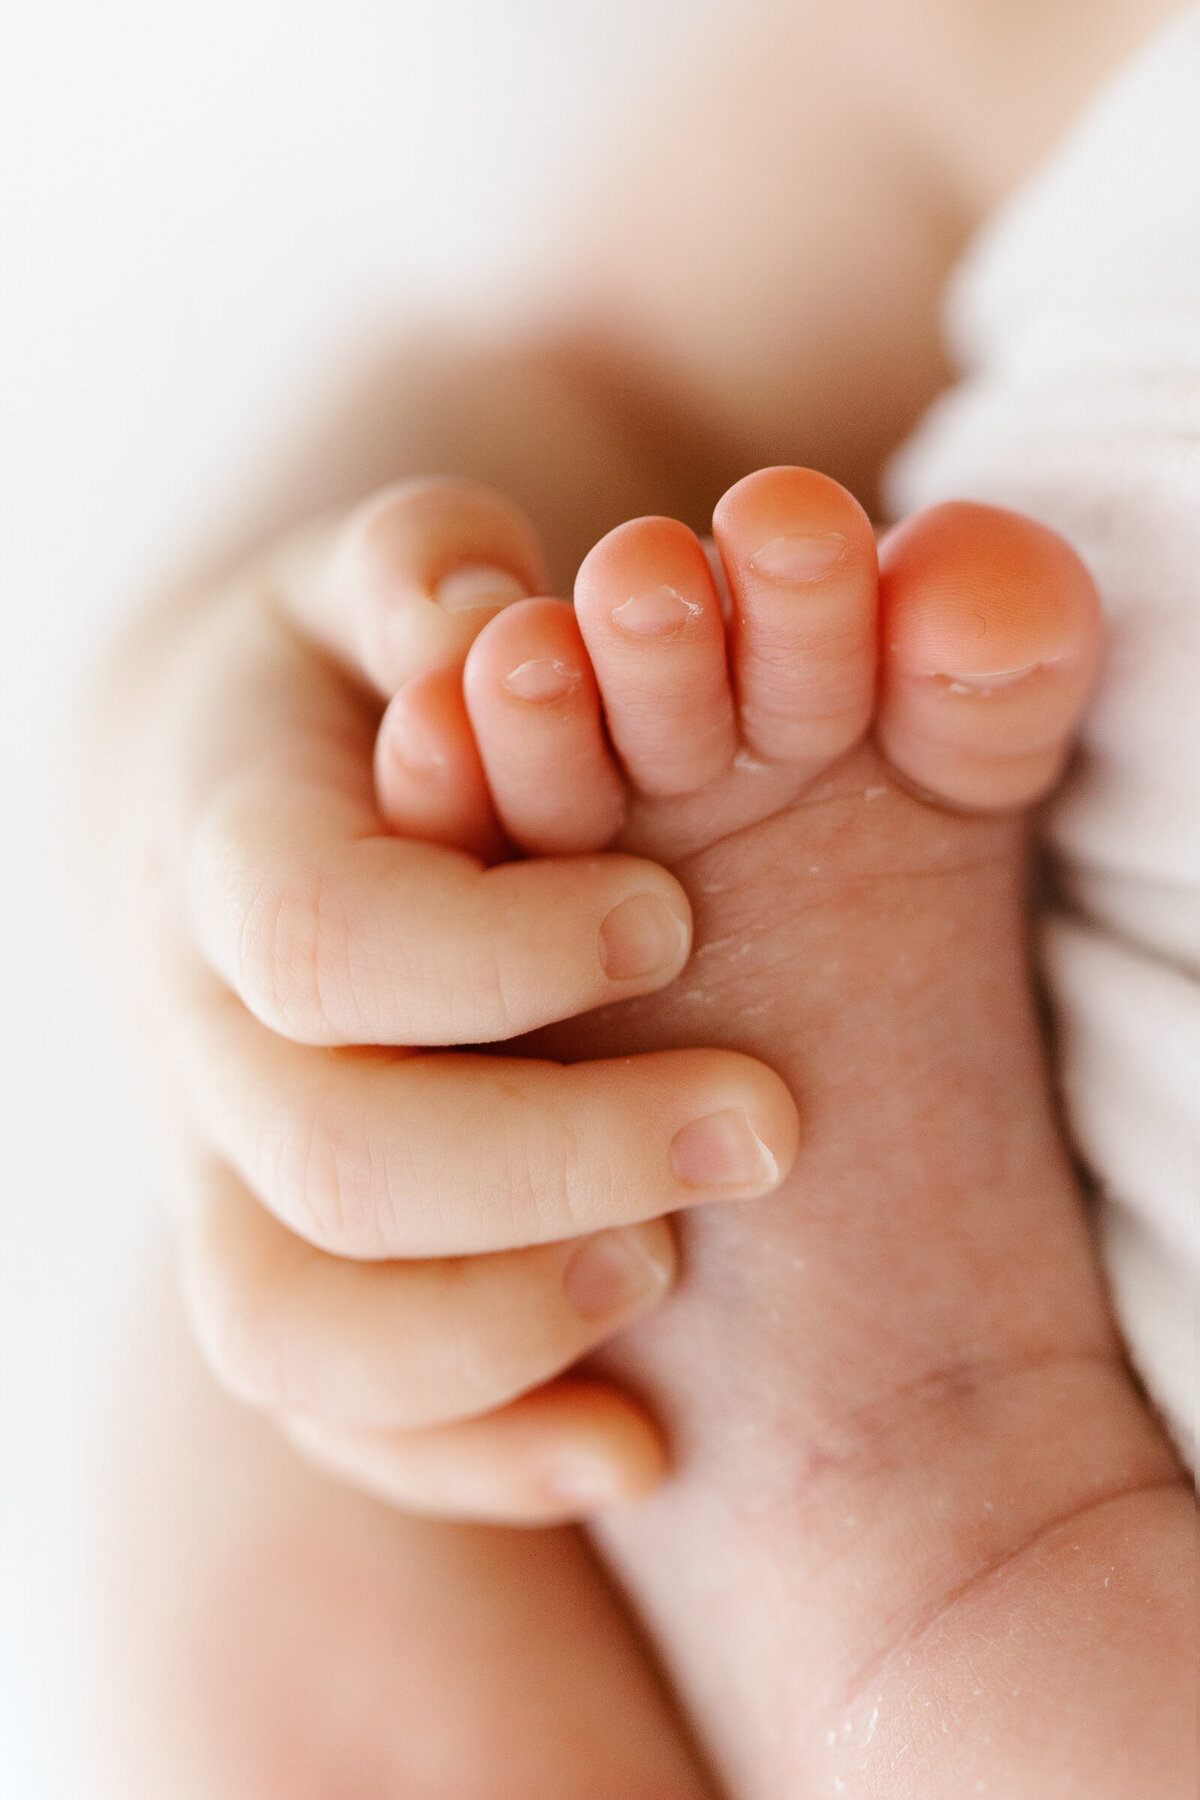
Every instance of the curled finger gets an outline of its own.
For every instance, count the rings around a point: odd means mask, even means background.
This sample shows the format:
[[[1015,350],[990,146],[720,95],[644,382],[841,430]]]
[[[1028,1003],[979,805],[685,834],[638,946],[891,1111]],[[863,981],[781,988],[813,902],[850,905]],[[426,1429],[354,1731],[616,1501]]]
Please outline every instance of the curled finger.
[[[185,1009],[187,1036],[182,1081],[199,1135],[233,1166],[253,1193],[293,1232],[334,1255],[369,1260],[464,1255],[545,1243],[651,1219],[705,1201],[755,1198],[774,1190],[795,1157],[799,1130],[795,1104],[781,1077],[754,1059],[730,1050],[684,1049],[565,1065],[550,1060],[493,1055],[314,1048],[290,1043],[261,1025],[214,983],[207,1000]]]
[[[342,520],[318,528],[285,546],[273,561],[276,596],[285,615],[309,637],[323,644],[386,698],[408,680],[461,663],[481,625],[514,600],[548,591],[549,573],[536,531],[518,507],[483,485],[458,478],[435,476],[402,481],[373,495]]]
[[[661,1220],[571,1241],[480,1256],[366,1264],[335,1259],[292,1235],[263,1209],[231,1170],[210,1158],[193,1158],[180,1230],[186,1298],[195,1334],[219,1379],[241,1399],[266,1411],[303,1414],[350,1430],[417,1431],[489,1412],[546,1382],[665,1296],[674,1276],[675,1254],[671,1229]]]
[[[566,1378],[483,1417],[425,1432],[387,1433],[356,1431],[293,1415],[280,1421],[282,1428],[302,1452],[322,1468],[408,1511],[495,1523],[540,1525],[562,1522],[645,1497],[667,1471],[666,1450],[656,1429],[631,1399],[605,1384],[581,1378]]]

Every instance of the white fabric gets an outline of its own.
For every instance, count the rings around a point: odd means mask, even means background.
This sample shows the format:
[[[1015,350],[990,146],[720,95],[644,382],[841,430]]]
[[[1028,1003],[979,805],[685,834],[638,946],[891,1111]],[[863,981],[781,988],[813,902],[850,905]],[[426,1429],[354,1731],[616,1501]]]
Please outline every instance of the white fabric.
[[[1200,6],[1191,5],[1172,19],[1099,97],[1043,170],[990,225],[967,256],[949,292],[948,332],[965,375],[931,413],[893,467],[890,499],[897,514],[953,496],[979,499],[1033,513],[1070,538],[1093,570],[1103,597],[1111,637],[1106,672],[1086,722],[1079,765],[1047,815],[1046,840],[1059,870],[1067,909],[1046,920],[1045,968],[1058,1020],[1065,1099],[1078,1147],[1100,1185],[1100,1233],[1118,1312],[1136,1366],[1195,1471],[1200,1291]]]

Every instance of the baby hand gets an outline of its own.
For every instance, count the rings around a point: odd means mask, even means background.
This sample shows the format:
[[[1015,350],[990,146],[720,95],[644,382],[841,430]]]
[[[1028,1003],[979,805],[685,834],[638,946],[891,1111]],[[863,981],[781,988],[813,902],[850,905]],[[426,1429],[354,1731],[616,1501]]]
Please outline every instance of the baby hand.
[[[666,985],[688,957],[691,915],[681,887],[659,866],[624,854],[501,863],[485,791],[448,781],[445,814],[424,824],[442,843],[404,841],[389,833],[372,785],[372,750],[384,701],[408,682],[456,670],[478,630],[508,601],[546,586],[532,529],[505,502],[462,482],[405,483],[343,520],[286,542],[211,597],[163,611],[123,645],[102,693],[100,845],[152,1062],[167,1086],[184,1282],[198,1338],[225,1384],[272,1415],[317,1459],[411,1508],[499,1519],[559,1519],[645,1491],[663,1468],[658,1436],[632,1400],[600,1382],[556,1376],[667,1291],[675,1260],[665,1214],[697,1201],[764,1193],[788,1170],[796,1140],[793,1102],[770,1070],[735,1052],[677,1051],[569,1066],[464,1050]],[[735,1111],[751,1118],[779,1173],[731,1168],[705,1122]]]

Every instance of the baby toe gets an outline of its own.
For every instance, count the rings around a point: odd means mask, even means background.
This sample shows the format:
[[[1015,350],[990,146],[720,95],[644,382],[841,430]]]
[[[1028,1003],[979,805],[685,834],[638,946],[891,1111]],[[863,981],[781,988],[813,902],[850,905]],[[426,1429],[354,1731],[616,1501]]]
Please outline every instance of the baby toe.
[[[877,736],[893,766],[915,784],[955,805],[988,810],[1024,806],[1044,795],[1056,781],[1070,751],[1072,733],[1098,669],[1102,639],[1099,602],[1089,573],[1069,545],[1049,528],[1014,513],[973,503],[950,502],[921,513],[891,532],[880,547],[884,658]]]
[[[675,520],[651,517],[631,521],[608,534],[586,557],[576,582],[576,612],[602,694],[608,731],[629,778],[638,792],[651,797],[681,796],[702,789],[728,770],[738,744],[727,670],[725,632],[720,605],[704,551],[693,532]]]
[[[571,606],[558,600],[538,599],[518,602],[491,620],[473,643],[464,672],[464,696],[496,813],[511,841],[534,854],[573,854],[604,847],[616,835],[624,814],[625,788],[605,739],[596,679]]]
[[[376,794],[382,817],[396,834],[462,849],[490,863],[500,859],[505,845],[493,811],[485,776],[463,698],[461,676],[457,668],[436,671],[407,682],[390,701],[381,721],[375,745]]]
[[[853,496],[830,478],[802,468],[780,467],[760,471],[739,482],[718,502],[713,529],[732,595],[731,659],[742,737],[748,749],[767,760],[787,762],[813,773],[847,751],[865,732],[873,710],[876,675],[877,566],[874,536],[869,520]]]

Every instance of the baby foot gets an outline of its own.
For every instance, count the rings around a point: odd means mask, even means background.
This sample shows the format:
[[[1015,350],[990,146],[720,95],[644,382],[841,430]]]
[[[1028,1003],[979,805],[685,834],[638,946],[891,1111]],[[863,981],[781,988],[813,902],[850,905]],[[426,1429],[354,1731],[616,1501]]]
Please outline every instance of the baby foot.
[[[738,1800],[797,1800],[798,1795],[1127,1794],[1128,1744],[1158,1743],[1156,1769],[1138,1764],[1140,1791],[1173,1792],[1179,1698],[1131,1681],[1116,1705],[1096,1705],[1116,1644],[1135,1641],[1149,1576],[1139,1561],[1148,1512],[1165,1542],[1182,1517],[1174,1467],[1126,1379],[1092,1264],[1078,1194],[1055,1127],[1025,953],[1025,808],[1055,781],[1099,657],[1093,586],[1067,545],[1036,524],[977,505],[942,506],[898,528],[877,551],[867,517],[838,485],[806,471],[775,468],[741,481],[717,507],[715,576],[700,542],[680,524],[647,518],[612,532],[582,566],[573,610],[552,600],[520,602],[487,625],[468,657],[465,691],[482,767],[509,839],[534,852],[586,851],[614,841],[671,865],[695,906],[695,954],[675,986],[526,1039],[520,1048],[566,1058],[715,1043],[762,1057],[798,1096],[805,1140],[794,1171],[770,1201],[700,1208],[678,1220],[685,1273],[673,1298],[602,1358],[667,1424],[678,1470],[649,1502],[597,1528]],[[675,1148],[698,1185],[762,1156],[744,1117],[733,1113],[701,1142]]]

